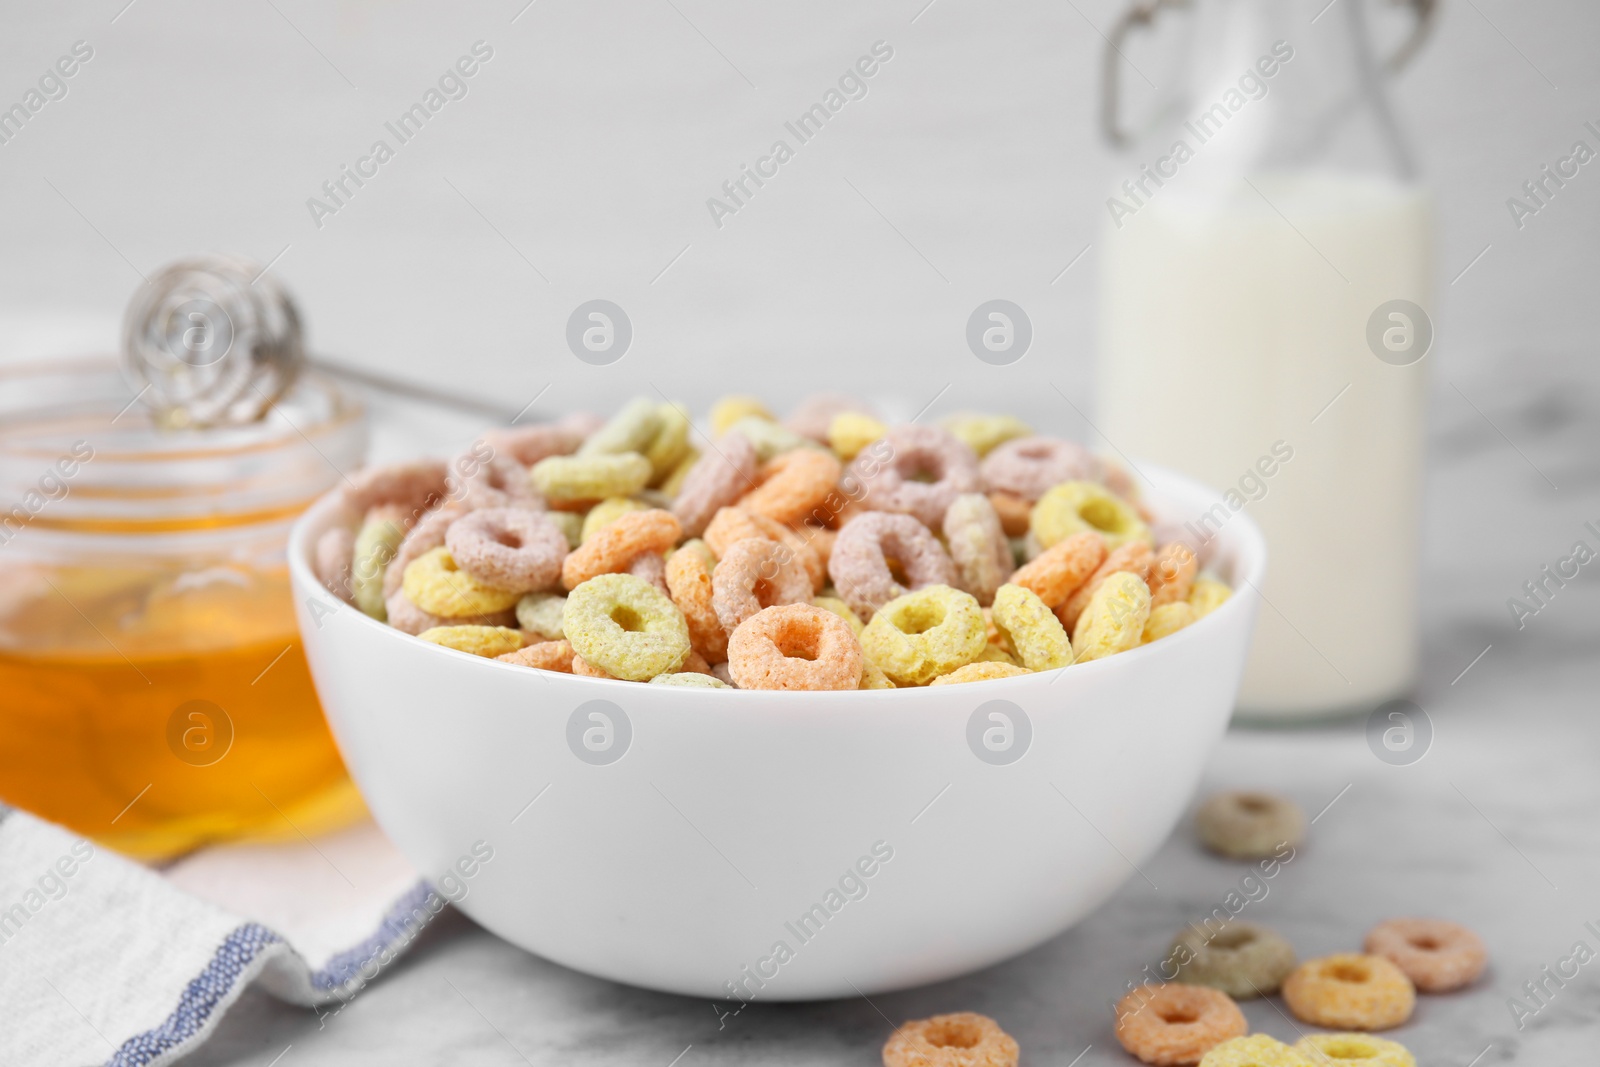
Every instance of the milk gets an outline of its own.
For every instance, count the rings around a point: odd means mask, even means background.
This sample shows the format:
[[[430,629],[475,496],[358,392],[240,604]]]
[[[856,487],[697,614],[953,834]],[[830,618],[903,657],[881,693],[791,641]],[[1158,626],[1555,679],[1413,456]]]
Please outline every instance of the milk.
[[[1430,306],[1431,210],[1425,193],[1388,179],[1312,172],[1258,175],[1220,188],[1170,184],[1105,237],[1101,292],[1100,427],[1113,449],[1183,471],[1221,490],[1228,489],[1266,533],[1269,560],[1263,605],[1240,699],[1240,713],[1257,717],[1299,717],[1372,706],[1407,690],[1415,678],[1418,650],[1416,615],[1425,360],[1404,367],[1381,361],[1368,345],[1368,321],[1380,304],[1399,298]],[[1227,505],[1195,528],[1208,533],[1229,516]]]

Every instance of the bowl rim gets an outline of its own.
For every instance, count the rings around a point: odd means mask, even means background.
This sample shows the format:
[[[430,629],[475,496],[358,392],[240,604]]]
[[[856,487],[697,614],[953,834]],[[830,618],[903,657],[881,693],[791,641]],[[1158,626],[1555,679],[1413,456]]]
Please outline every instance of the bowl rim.
[[[1155,642],[1113,656],[1045,671],[966,684],[994,692],[1029,687],[1047,676],[1052,685],[1064,671],[1076,669],[1075,677],[1093,677],[1082,672],[1131,669],[1144,658],[1162,655],[1161,648],[1175,649],[1184,642],[1203,639],[1203,635],[1252,610],[1247,597],[1238,595],[1245,586],[1258,599],[1268,560],[1264,534],[1246,510],[1241,508],[1230,515],[1227,534],[1217,533],[1235,557],[1232,597],[1200,620]],[[331,489],[296,519],[289,533],[287,557],[292,584],[314,593],[318,590],[330,596],[311,568],[311,531],[341,504],[339,488]],[[744,690],[728,687],[728,693],[747,693],[746,697],[717,696],[718,701],[813,700],[822,696],[880,703],[906,699],[926,686],[880,690]],[[422,654],[474,661],[483,669],[526,675],[534,670],[425,641],[371,617],[340,600],[357,618],[357,624],[385,632],[389,639],[407,641]],[[1196,506],[1203,499],[1221,502],[1224,495],[1189,477],[1153,464],[1140,463],[1137,468],[1147,478],[1155,496],[1183,499]],[[637,695],[642,683],[630,680],[582,677],[585,688],[594,686],[597,696],[610,692],[630,692]],[[677,689],[685,699],[723,690],[697,687],[656,686],[647,688],[669,694]],[[558,672],[541,672],[556,677],[537,679],[544,682],[572,680]],[[301,639],[310,643],[302,624]]]

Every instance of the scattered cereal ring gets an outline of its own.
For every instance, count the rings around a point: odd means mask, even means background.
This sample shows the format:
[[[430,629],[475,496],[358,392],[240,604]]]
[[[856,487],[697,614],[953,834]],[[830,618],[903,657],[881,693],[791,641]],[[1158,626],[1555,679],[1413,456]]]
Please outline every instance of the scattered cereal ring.
[[[867,446],[880,439],[887,433],[887,426],[872,416],[855,412],[843,412],[834,417],[827,430],[826,442],[840,458],[846,461],[852,460]]]
[[[1101,467],[1090,452],[1077,443],[1049,436],[1029,436],[1007,441],[997,446],[984,458],[980,471],[985,491],[1008,493],[1030,503],[1036,502],[1050,489],[1064,482],[1090,482],[1098,479]]]
[[[631,497],[613,497],[600,501],[592,507],[582,516],[579,539],[580,544],[589,539],[594,533],[608,525],[623,514],[635,511],[647,510],[649,505]]]
[[[984,457],[996,447],[1009,441],[1030,436],[1034,432],[1025,422],[1012,415],[959,414],[941,420],[941,425],[970,447],[979,458]]]
[[[648,552],[635,557],[628,566],[626,572],[649,582],[665,595],[671,595],[665,579],[665,556],[659,552]]]
[[[1306,824],[1304,814],[1293,801],[1269,793],[1250,791],[1224,791],[1211,796],[1202,805],[1196,814],[1196,828],[1203,845],[1220,854],[1235,859],[1257,859],[1272,856],[1284,845],[1295,846],[1303,840]]]
[[[407,634],[418,635],[431,628],[454,625],[513,626],[516,622],[514,613],[510,610],[457,618],[447,618],[431,614],[414,605],[402,590],[397,590],[385,600],[386,620],[389,625]]]
[[[685,477],[672,507],[688,537],[700,537],[718,510],[733,504],[749,489],[754,487],[758,461],[754,445],[741,434],[723,435],[695,464]]]
[[[514,607],[523,591],[509,591],[490,586],[458,567],[447,546],[428,551],[407,565],[402,580],[402,589],[408,599],[423,611],[445,618],[453,619],[502,611]]]
[[[1186,601],[1192,589],[1198,568],[1198,560],[1188,546],[1180,542],[1163,544],[1155,554],[1151,564],[1147,581],[1151,588],[1153,609],[1169,603]]]
[[[484,461],[469,453],[457,458],[453,465],[454,471],[450,485],[451,498],[459,501],[468,509],[491,508],[518,508],[544,510],[544,500],[531,482],[527,467],[510,458],[497,456]]]
[[[862,505],[870,510],[909,514],[929,528],[938,528],[949,505],[959,494],[977,491],[980,484],[977,461],[971,449],[946,430],[930,426],[904,424],[891,428],[882,439],[892,452],[885,462],[859,454],[851,466],[851,474],[868,489]]]
[[[323,532],[318,538],[314,547],[313,569],[318,579],[326,589],[347,603],[354,603],[352,579],[353,560],[356,535],[345,527],[333,527]]]
[[[651,475],[650,462],[643,456],[633,451],[615,454],[548,457],[531,468],[530,476],[536,486],[551,503],[599,500],[610,497],[631,496],[645,486]]]
[[[1013,570],[1012,554],[993,506],[986,497],[977,492],[958,495],[944,513],[942,528],[948,550],[957,571],[957,584],[978,599],[981,605],[988,605]]]
[[[399,506],[408,514],[419,514],[435,506],[446,498],[448,492],[447,463],[437,460],[419,460],[365,469],[357,473],[341,490],[342,502],[353,512],[363,515],[374,507],[387,504]]]
[[[1085,481],[1068,481],[1051,488],[1034,504],[1029,527],[1046,549],[1071,535],[1087,530],[1099,532],[1105,539],[1109,550],[1131,541],[1151,542],[1150,530],[1131,505],[1097,483]]]
[[[1231,921],[1216,932],[1191,924],[1174,939],[1168,956],[1177,966],[1177,982],[1219,989],[1238,1001],[1273,994],[1296,965],[1295,953],[1288,941],[1267,927],[1240,921]]]
[[[574,652],[570,643],[564,640],[538,642],[496,657],[500,661],[526,667],[564,673],[573,673]]]
[[[893,1033],[882,1050],[883,1067],[1016,1067],[1019,1055],[1018,1043],[989,1017],[971,1012],[961,1012],[906,1022]]]
[[[647,397],[640,396],[629,401],[601,427],[589,436],[578,449],[577,455],[581,457],[634,453],[643,454],[662,427],[656,402]]]
[[[692,647],[709,661],[722,661],[726,659],[727,635],[716,615],[714,603],[714,588],[709,551],[700,540],[691,540],[677,550],[666,561],[665,578],[670,596],[685,617],[690,634]]]
[[[982,681],[1025,675],[1033,672],[1023,667],[1000,661],[980,661],[969,663],[950,672],[934,678],[929,684],[935,686],[940,685]]]
[[[922,685],[977,659],[987,645],[987,627],[980,607],[973,596],[945,585],[934,585],[894,598],[877,611],[860,636],[861,649],[897,685]]]
[[[1153,607],[1141,638],[1142,643],[1147,644],[1176,632],[1194,623],[1197,617],[1193,607],[1184,600]]]
[[[782,545],[764,538],[749,538],[733,543],[723,555],[712,572],[714,608],[723,630],[731,635],[740,624],[766,607],[809,602],[813,587],[804,569]]]
[[[422,640],[481,657],[495,658],[522,648],[524,639],[519,631],[504,627],[465,625],[452,625],[430,628],[417,635]]]
[[[932,532],[911,516],[869,511],[854,519],[840,531],[829,561],[828,573],[841,598],[862,618],[869,618],[885,604],[907,592],[891,571],[889,560],[892,556],[913,590],[934,586],[953,586],[957,579],[954,563]]]
[[[870,406],[850,395],[837,393],[812,394],[802,400],[784,421],[785,427],[795,433],[822,444],[828,443],[828,434],[833,421],[842,414],[853,414],[870,417],[872,413]]]
[[[460,570],[488,586],[521,594],[550,588],[560,576],[568,550],[565,535],[544,513],[517,508],[486,508],[471,512],[451,524],[446,534],[446,547]]]
[[[1138,647],[1150,613],[1148,586],[1135,574],[1120,572],[1108,576],[1097,590],[1079,617],[1072,634],[1072,645],[1080,662],[1103,658]]]
[[[1245,1035],[1249,1026],[1237,1005],[1223,991],[1180,983],[1137,987],[1122,998],[1116,1006],[1115,1034],[1125,1050],[1145,1063],[1166,1067],[1195,1064],[1210,1050],[1224,1041]]]
[[[858,688],[862,690],[885,690],[897,688],[878,666],[863,657],[863,671],[861,681]]]
[[[689,437],[692,427],[691,417],[682,404],[667,402],[656,406],[659,428],[642,452],[652,465],[651,484],[658,485],[666,481],[690,451]]]
[[[1225,584],[1208,577],[1200,577],[1195,579],[1187,601],[1195,610],[1197,616],[1202,618],[1214,610],[1231,597],[1232,592]]]
[[[661,674],[651,679],[649,684],[682,687],[716,689],[727,689],[732,687],[714,676],[702,673],[681,672]]]
[[[1069,666],[1075,661],[1074,649],[1062,625],[1044,602],[1032,591],[1016,584],[1002,585],[995,598],[990,618],[994,626],[1004,637],[1023,667],[1030,671],[1044,671]]]
[[[758,474],[759,486],[740,498],[739,506],[747,511],[767,517],[784,524],[796,523],[821,504],[835,489],[842,471],[839,461],[827,452],[814,449],[797,449],[777,456],[763,465]]]
[[[1015,571],[1008,581],[1034,592],[1044,604],[1053,609],[1060,607],[1095,574],[1107,555],[1104,539],[1096,532],[1085,531],[1066,538],[1038,555]]]
[[[1058,616],[1069,629],[1075,628],[1080,615],[1104,582],[1114,574],[1123,573],[1134,575],[1147,584],[1152,554],[1147,544],[1135,541],[1126,543],[1110,551],[1095,570],[1057,610]]]
[[[625,571],[635,558],[646,553],[662,553],[675,544],[683,533],[678,520],[671,512],[660,509],[650,509],[642,511],[625,513],[600,530],[566,557],[561,566],[561,582],[569,590],[598,575]]]
[[[1198,1067],[1312,1067],[1312,1062],[1295,1049],[1267,1035],[1259,1034],[1233,1038],[1216,1045],[1201,1058]]]
[[[588,433],[563,419],[563,422],[490,430],[483,435],[482,440],[496,455],[508,457],[526,468],[550,456],[570,455],[580,447]]]
[[[1318,1067],[1416,1067],[1416,1059],[1405,1046],[1397,1042],[1358,1032],[1306,1034],[1293,1047],[1305,1057],[1307,1062]]]
[[[405,535],[403,520],[397,508],[385,507],[372,510],[364,522],[354,542],[350,574],[354,604],[364,613],[381,621],[386,619],[383,590],[385,569],[394,558]]]
[[[690,651],[689,633],[684,617],[671,600],[646,581],[631,575],[607,573],[585,580],[569,593],[564,611],[563,628],[577,655],[590,665],[621,679],[644,681],[659,674],[675,672],[682,666]]]
[[[863,667],[862,651],[845,621],[830,612],[806,603],[792,603],[760,609],[730,634],[728,652],[729,673],[739,688],[774,690],[855,690],[860,684]]]
[[[994,491],[987,494],[1000,519],[1003,530],[1008,538],[1019,538],[1029,533],[1032,504],[1023,498],[1007,492]]]
[[[1415,1003],[1415,990],[1411,982],[1395,964],[1380,956],[1348,953],[1310,960],[1302,964],[1285,979],[1282,985],[1283,999],[1295,1016],[1303,1021],[1331,1029],[1371,1031],[1388,1029],[1401,1025],[1411,1016]]]
[[[844,619],[854,633],[858,637],[865,625],[851,608],[842,599],[828,596],[816,596],[811,601],[814,605],[830,611]]]
[[[1487,963],[1487,950],[1481,938],[1468,928],[1449,921],[1424,918],[1396,918],[1380,923],[1367,934],[1363,944],[1364,951],[1388,959],[1403,971],[1419,991],[1430,993],[1451,991],[1472,984],[1483,972]]]
[[[738,421],[749,416],[755,416],[770,422],[775,421],[775,417],[758,398],[749,396],[731,395],[720,398],[713,404],[709,414],[709,422],[714,436],[720,436]]]

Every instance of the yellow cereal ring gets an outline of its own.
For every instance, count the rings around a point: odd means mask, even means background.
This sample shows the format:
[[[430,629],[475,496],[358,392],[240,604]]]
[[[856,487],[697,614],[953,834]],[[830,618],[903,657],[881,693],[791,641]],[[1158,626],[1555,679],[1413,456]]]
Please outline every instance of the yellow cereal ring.
[[[1199,577],[1194,580],[1187,602],[1193,607],[1197,618],[1202,618],[1214,610],[1231,597],[1232,590],[1221,582],[1209,577]]]
[[[689,439],[691,428],[691,418],[685,407],[681,404],[669,402],[656,406],[659,428],[642,452],[651,463],[653,472],[650,485],[659,485],[667,480],[690,450]]]
[[[873,617],[859,637],[866,658],[877,664],[896,685],[921,685],[979,658],[987,643],[987,627],[976,597],[945,585],[931,585],[888,601]]]
[[[989,643],[975,662],[991,662],[1021,666],[1016,656],[1005,648]]]
[[[495,613],[512,608],[521,598],[521,594],[497,589],[483,583],[458,567],[448,548],[440,546],[420,556],[405,567],[402,585],[406,598],[423,611],[442,618],[458,618]]]
[[[595,456],[628,453],[644,453],[661,428],[661,422],[656,402],[647,397],[640,396],[630,400],[606,423],[587,437],[577,451],[577,456]]]
[[[972,682],[1025,675],[1033,672],[1024,667],[997,661],[986,661],[980,660],[965,665],[953,671],[935,678],[929,684],[934,686]]]
[[[477,656],[493,658],[517,651],[523,647],[524,637],[518,630],[504,627],[467,625],[433,627],[417,635],[423,640]]]
[[[1008,441],[1033,435],[1033,429],[1012,414],[990,415],[965,413],[944,418],[940,424],[970,447],[980,458],[996,447]]]
[[[754,416],[774,423],[775,417],[758,398],[749,396],[731,395],[720,398],[712,406],[709,416],[709,421],[713,437],[718,437],[739,421],[748,416]]]
[[[1152,608],[1142,634],[1142,643],[1147,644],[1176,632],[1192,624],[1198,617],[1193,607],[1185,601],[1165,603]]]
[[[587,664],[620,679],[646,681],[660,674],[678,672],[690,654],[689,630],[683,615],[670,599],[645,580],[628,574],[603,574],[580,583],[569,593],[563,615],[563,628],[568,641]]]
[[[1295,1049],[1267,1035],[1258,1034],[1233,1038],[1212,1046],[1199,1061],[1199,1067],[1313,1067],[1312,1061]]]
[[[649,460],[634,451],[617,454],[548,457],[531,468],[530,476],[536,488],[552,502],[599,500],[610,497],[624,497],[634,495],[647,484],[652,472]]]
[[[1312,1064],[1322,1067],[1416,1067],[1416,1060],[1409,1050],[1400,1043],[1359,1032],[1306,1034],[1293,1047]]]
[[[858,689],[863,690],[880,690],[897,688],[894,684],[877,665],[864,658],[863,663],[863,673]]]
[[[354,541],[351,571],[352,591],[355,604],[364,613],[380,621],[386,620],[383,589],[385,568],[396,556],[405,531],[398,518],[375,509],[364,522]]]
[[[657,488],[668,497],[676,498],[690,472],[701,457],[701,453],[692,447],[687,447],[683,457]]]
[[[645,510],[650,506],[629,497],[612,497],[601,501],[588,510],[582,518],[579,541],[580,544],[588,541],[593,534],[626,513]]]
[[[744,436],[755,448],[759,462],[765,463],[781,454],[801,448],[821,450],[816,443],[775,422],[756,416],[745,416],[731,425],[728,431]]]
[[[650,684],[680,687],[718,689],[729,689],[734,688],[710,674],[687,672],[660,674],[650,680]]]
[[[842,600],[831,596],[818,596],[813,598],[812,603],[843,618],[850,627],[853,633],[859,638],[864,626],[857,614]]]
[[[1074,662],[1074,651],[1062,624],[1035,592],[1021,586],[1007,583],[997,591],[991,613],[994,626],[1005,635],[1022,665],[1030,671],[1043,671],[1068,666]]]
[[[1150,592],[1144,580],[1129,572],[1117,572],[1106,578],[1078,618],[1072,637],[1072,644],[1080,662],[1102,658],[1136,647],[1140,642],[1150,615]]]
[[[888,427],[870,416],[857,412],[844,412],[835,416],[829,425],[827,434],[828,444],[841,459],[847,461],[854,459],[866,446],[882,438],[888,432]]]
[[[1030,528],[1042,546],[1047,548],[1076,533],[1092,530],[1101,534],[1109,551],[1130,540],[1153,542],[1149,528],[1132,506],[1102,485],[1085,481],[1071,481],[1062,483],[1048,490],[1035,505],[1030,516]]]
[[[517,622],[522,629],[549,641],[560,641],[564,636],[562,629],[562,614],[565,604],[565,596],[553,593],[540,592],[527,594],[520,599],[515,607]]]

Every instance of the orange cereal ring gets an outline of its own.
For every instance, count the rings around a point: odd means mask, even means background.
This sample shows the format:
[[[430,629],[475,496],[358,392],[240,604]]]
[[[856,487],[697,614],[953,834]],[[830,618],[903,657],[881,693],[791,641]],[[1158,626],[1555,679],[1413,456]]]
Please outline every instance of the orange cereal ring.
[[[714,610],[724,631],[730,634],[743,622],[766,607],[808,602],[812,595],[811,581],[804,569],[782,545],[764,538],[748,538],[732,544],[719,560],[712,572]]]
[[[579,676],[615,680],[616,676],[612,675],[600,668],[593,665],[574,653],[571,663],[572,667],[572,673]]]
[[[988,496],[1000,519],[1002,527],[1007,537],[1015,538],[1024,536],[1029,532],[1032,504],[1025,499],[1012,493],[1000,491],[992,491]]]
[[[1244,1036],[1248,1029],[1245,1017],[1233,1000],[1220,990],[1180,983],[1137,987],[1121,999],[1116,1007],[1116,1036],[1126,1050],[1144,1062],[1164,1067],[1197,1064],[1210,1049],[1226,1040]]]
[[[564,559],[561,572],[562,584],[569,590],[598,575],[625,572],[632,561],[644,553],[665,551],[676,543],[682,534],[681,525],[673,513],[660,509],[649,509],[624,514],[597,532]]]
[[[1008,581],[1034,592],[1050,609],[1060,608],[1095,573],[1105,560],[1107,554],[1103,537],[1094,531],[1083,531],[1055,544],[1015,571]]]
[[[936,677],[928,684],[933,685],[956,684],[1019,676],[1034,673],[1024,667],[998,660],[996,661],[975,661],[948,673]]]
[[[825,573],[832,551],[837,538],[837,531],[808,523],[791,527],[794,534],[814,551]]]
[[[842,473],[842,466],[831,453],[809,448],[801,448],[778,455],[763,465],[758,474],[759,486],[741,497],[738,505],[751,513],[765,516],[779,523],[790,524],[798,522],[827,498],[835,489]]]
[[[706,545],[720,558],[737,541],[752,538],[768,538],[765,530],[757,524],[751,514],[736,505],[720,508],[705,527],[702,537]]]
[[[714,587],[711,568],[702,553],[688,547],[691,542],[675,552],[665,563],[665,577],[669,595],[685,616],[691,638],[691,647],[710,661],[721,662],[726,660],[727,634],[718,619],[714,606]]]
[[[446,535],[446,545],[459,568],[492,587],[523,593],[539,591],[551,587],[560,576],[562,563],[568,552],[567,540],[561,529],[541,512],[514,507],[473,510],[450,525]]]
[[[1142,541],[1134,540],[1123,543],[1108,553],[1100,565],[1056,612],[1069,634],[1073,631],[1080,615],[1100,586],[1111,574],[1122,572],[1130,573],[1147,582],[1152,561],[1152,553],[1149,545]]]
[[[1401,1025],[1410,1018],[1415,1004],[1415,989],[1411,981],[1399,967],[1383,956],[1347,953],[1306,961],[1285,979],[1282,986],[1283,999],[1295,1016],[1308,1023],[1330,1029],[1370,1031],[1389,1029]]]
[[[1481,938],[1468,928],[1445,920],[1422,918],[1396,918],[1380,923],[1367,934],[1363,944],[1365,952],[1388,959],[1404,972],[1418,990],[1429,993],[1444,992],[1466,987],[1482,975],[1487,963],[1487,950]]]
[[[671,508],[688,536],[701,536],[718,509],[732,504],[755,484],[758,460],[755,445],[741,434],[724,434],[707,449],[685,476]]]
[[[1152,609],[1173,602],[1186,600],[1192,588],[1199,566],[1198,558],[1186,543],[1179,542],[1163,544],[1155,555],[1147,579],[1152,595]]]
[[[570,643],[564,640],[538,642],[496,657],[500,661],[526,667],[565,673],[573,673],[574,652]]]
[[[894,1032],[884,1046],[882,1056],[884,1067],[1014,1067],[1018,1063],[1019,1049],[1017,1042],[992,1019],[978,1013],[962,1012],[906,1022]]]
[[[741,623],[729,638],[728,665],[730,675],[740,688],[778,690],[853,690],[859,687],[863,671],[863,652],[846,622],[839,616],[808,603],[794,603],[763,608]]]
[[[802,566],[810,578],[814,590],[821,588],[825,572],[821,558],[816,550],[794,531],[772,520],[737,507],[721,508],[706,529],[704,538],[708,546],[720,557],[730,546],[740,540],[762,538],[782,544]]]

